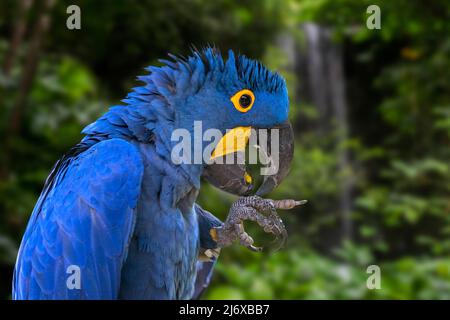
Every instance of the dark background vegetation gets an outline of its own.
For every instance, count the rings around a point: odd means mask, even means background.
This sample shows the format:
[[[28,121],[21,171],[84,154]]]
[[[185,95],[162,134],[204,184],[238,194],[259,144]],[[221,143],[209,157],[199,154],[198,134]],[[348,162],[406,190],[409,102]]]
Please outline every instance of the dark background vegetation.
[[[154,64],[168,53],[188,54],[191,45],[214,44],[225,52],[231,48],[263,61],[286,76],[291,96],[291,120],[295,124],[296,150],[291,174],[271,196],[277,198],[309,199],[309,203],[295,212],[283,214],[290,236],[287,246],[278,252],[253,253],[237,245],[222,252],[214,279],[204,298],[378,299],[450,299],[450,3],[446,1],[275,0],[245,1],[218,0],[118,1],[1,0],[0,7],[0,298],[10,298],[12,268],[23,231],[46,177],[55,161],[81,138],[81,129],[126,95],[145,66]],[[234,198],[203,184],[200,201],[204,207],[223,218]],[[66,29],[66,6],[76,3],[81,7],[82,30]],[[372,3],[381,7],[381,30],[366,29],[367,8]],[[368,290],[366,268],[373,263],[381,267],[381,290]],[[270,246],[270,239],[257,228],[249,226],[259,244]]]

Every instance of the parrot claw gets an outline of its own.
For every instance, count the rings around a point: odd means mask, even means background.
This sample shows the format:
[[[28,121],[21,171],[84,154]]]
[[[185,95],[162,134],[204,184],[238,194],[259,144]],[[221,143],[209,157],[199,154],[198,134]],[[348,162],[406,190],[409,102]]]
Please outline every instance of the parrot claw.
[[[256,247],[252,245],[251,245],[246,248],[248,248],[252,251],[256,252],[260,252],[264,249],[261,247]]]
[[[227,218],[224,224],[220,227],[216,229],[217,233],[217,240],[218,246],[222,248],[231,245],[235,240],[239,240],[240,244],[253,251],[258,252],[262,251],[263,247],[257,247],[253,245],[254,241],[247,233],[244,228],[243,221],[247,220],[256,222],[259,226],[263,228],[264,232],[274,234],[277,240],[281,239],[278,249],[282,247],[286,243],[287,235],[286,229],[282,221],[278,215],[275,209],[291,209],[306,202],[305,200],[300,201],[290,200],[278,200],[264,199],[258,196],[240,197],[231,207]]]

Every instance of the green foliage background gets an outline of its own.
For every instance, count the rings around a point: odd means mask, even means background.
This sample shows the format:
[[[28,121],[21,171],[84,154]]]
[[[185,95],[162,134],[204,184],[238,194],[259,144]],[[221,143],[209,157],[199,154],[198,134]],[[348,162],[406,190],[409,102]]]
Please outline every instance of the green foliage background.
[[[438,1],[283,0],[239,1],[171,0],[164,1],[76,1],[82,11],[82,30],[70,31],[65,27],[66,7],[75,1],[57,1],[51,13],[52,20],[31,89],[27,96],[22,126],[8,149],[4,143],[29,44],[26,40],[21,46],[10,78],[0,72],[0,164],[5,167],[6,158],[10,159],[6,172],[0,180],[0,293],[2,298],[9,298],[12,269],[22,233],[46,176],[56,160],[81,138],[80,130],[124,96],[145,66],[155,63],[168,52],[186,55],[191,44],[201,47],[209,43],[225,50],[231,48],[263,61],[286,76],[291,94],[291,120],[296,126],[296,150],[291,174],[271,196],[309,199],[308,205],[284,216],[290,235],[287,246],[278,252],[252,253],[238,246],[223,250],[212,284],[204,295],[206,299],[236,298],[261,299],[450,299],[450,2]],[[300,46],[304,40],[300,24],[312,22],[331,28],[334,41],[343,45],[348,99],[349,137],[340,144],[335,144],[335,131],[320,136],[315,129],[320,120],[316,106],[304,103],[294,88],[303,80],[288,66],[286,56],[276,43],[278,35],[290,35]],[[339,225],[339,209],[336,204],[343,179],[355,181],[351,217],[354,231],[344,239],[336,235]],[[234,197],[220,192],[205,184],[201,189],[200,204],[223,219]],[[7,0],[0,3],[0,63],[4,60],[15,16],[16,1]],[[380,5],[382,15],[382,30],[366,29],[366,8],[372,4]],[[372,264],[380,265],[382,276],[380,290],[368,290],[366,267]],[[352,166],[338,169],[338,154],[346,149],[352,156]],[[257,241],[270,247],[269,240],[255,226],[249,226]],[[32,9],[29,20],[34,21],[37,15]]]

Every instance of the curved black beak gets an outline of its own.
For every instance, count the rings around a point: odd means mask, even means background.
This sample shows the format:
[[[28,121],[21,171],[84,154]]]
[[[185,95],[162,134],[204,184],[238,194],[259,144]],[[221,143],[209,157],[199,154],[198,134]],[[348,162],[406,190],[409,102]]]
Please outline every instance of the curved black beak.
[[[276,148],[276,143],[271,142],[272,135],[269,135],[269,142],[267,145],[267,150],[264,150],[265,144],[260,144],[261,151],[265,151],[270,162],[269,162],[275,173],[268,175],[264,175],[263,182],[256,192],[256,195],[261,196],[265,195],[275,189],[287,175],[289,172],[291,163],[293,158],[294,146],[294,138],[292,126],[288,121],[282,125],[273,129],[278,129],[279,136],[278,151]],[[277,156],[274,155],[275,152],[279,152]],[[274,150],[271,149],[275,146]]]
[[[204,169],[203,176],[207,181],[216,187],[224,191],[237,195],[242,196],[249,195],[253,189],[253,185],[250,177],[247,173],[245,169],[245,165],[241,164],[222,164],[214,163],[209,165]]]
[[[293,156],[294,146],[294,139],[292,126],[288,121],[281,125],[270,129],[267,138],[267,142],[258,141],[258,146],[260,153],[260,157],[265,158],[265,163],[268,174],[265,174],[261,185],[257,190],[256,195],[263,196],[275,189],[287,175],[289,171]],[[213,163],[206,166],[203,173],[203,177],[210,183],[222,190],[236,195],[243,196],[249,195],[254,187],[251,178],[246,171],[245,164],[229,164],[223,163]],[[273,134],[271,130],[277,130],[278,134]]]

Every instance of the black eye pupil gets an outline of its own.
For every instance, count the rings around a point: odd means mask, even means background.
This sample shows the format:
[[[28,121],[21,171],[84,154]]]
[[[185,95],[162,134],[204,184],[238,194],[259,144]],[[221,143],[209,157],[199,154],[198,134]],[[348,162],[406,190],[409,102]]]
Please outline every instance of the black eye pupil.
[[[252,99],[248,94],[244,94],[240,97],[239,102],[240,106],[244,108],[245,108],[249,107],[252,101]]]

